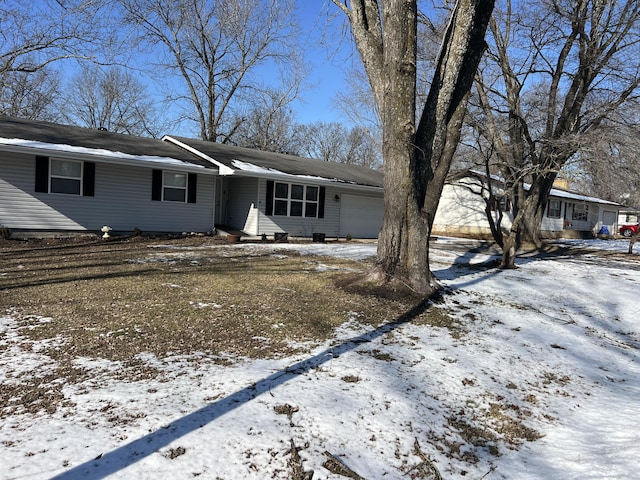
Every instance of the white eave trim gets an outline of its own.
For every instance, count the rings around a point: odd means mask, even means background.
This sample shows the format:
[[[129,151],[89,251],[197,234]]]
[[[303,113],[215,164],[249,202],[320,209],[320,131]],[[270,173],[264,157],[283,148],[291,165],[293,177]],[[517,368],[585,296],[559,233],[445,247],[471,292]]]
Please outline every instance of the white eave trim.
[[[198,150],[192,147],[187,144],[176,139],[168,135],[164,135],[161,140],[166,141],[175,145],[213,164],[218,167],[219,171],[219,175],[233,175],[235,171]]]
[[[59,159],[64,159],[84,161],[93,161],[110,164],[152,168],[162,168],[168,170],[184,171],[215,175],[218,171],[170,157],[148,156],[135,155],[103,149],[94,149],[86,147],[78,147],[62,144],[52,144],[21,139],[13,139],[0,138],[0,150],[14,153],[39,155]],[[19,140],[27,143],[15,143],[14,140]]]
[[[264,179],[278,181],[285,183],[295,183],[311,185],[321,185],[354,190],[377,192],[382,192],[384,187],[366,185],[335,179],[330,179],[322,177],[311,176],[290,174],[282,172],[272,172],[274,173],[236,170],[234,175],[240,177],[246,177]]]

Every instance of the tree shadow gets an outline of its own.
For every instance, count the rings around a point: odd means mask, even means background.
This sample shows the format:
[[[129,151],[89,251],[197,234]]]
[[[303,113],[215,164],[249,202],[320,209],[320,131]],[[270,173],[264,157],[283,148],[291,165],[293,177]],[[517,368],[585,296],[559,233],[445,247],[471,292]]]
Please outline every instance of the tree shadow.
[[[86,462],[55,476],[51,480],[99,480],[122,470],[151,455],[176,440],[206,425],[279,386],[284,384],[321,366],[329,361],[357,348],[361,344],[370,342],[390,332],[411,321],[428,310],[433,303],[424,300],[402,314],[393,321],[385,324],[372,331],[364,333],[344,341],[313,356],[272,374],[250,385],[174,421],[167,426],[146,435],[90,461]]]

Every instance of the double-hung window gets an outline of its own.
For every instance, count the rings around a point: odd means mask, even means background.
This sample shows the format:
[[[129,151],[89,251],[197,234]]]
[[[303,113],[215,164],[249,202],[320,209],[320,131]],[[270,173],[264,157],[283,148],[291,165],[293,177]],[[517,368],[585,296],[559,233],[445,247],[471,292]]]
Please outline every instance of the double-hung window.
[[[82,196],[94,196],[95,176],[95,163],[84,161],[60,159],[53,159],[43,156],[37,156],[35,159],[35,191],[43,193],[62,194]]]
[[[163,201],[187,203],[196,203],[197,174],[193,173],[185,173],[172,171],[156,170],[152,170],[152,201]]]
[[[187,175],[183,173],[179,173],[164,171],[163,174],[163,201],[169,201],[184,202],[186,201],[187,185]]]
[[[579,221],[587,221],[588,219],[588,205],[583,203],[579,204],[575,204],[573,209],[572,216],[572,220]]]
[[[50,159],[50,192],[53,193],[80,195],[82,191],[82,175],[83,165],[81,161],[60,160]]]
[[[561,218],[561,201],[558,199],[550,199],[548,204],[547,211],[547,217],[550,218]]]
[[[319,187],[313,186],[275,182],[274,191],[273,209],[274,215],[302,217],[318,217],[319,205]]]
[[[266,215],[314,218],[324,218],[324,187],[290,183],[267,181],[267,204]]]

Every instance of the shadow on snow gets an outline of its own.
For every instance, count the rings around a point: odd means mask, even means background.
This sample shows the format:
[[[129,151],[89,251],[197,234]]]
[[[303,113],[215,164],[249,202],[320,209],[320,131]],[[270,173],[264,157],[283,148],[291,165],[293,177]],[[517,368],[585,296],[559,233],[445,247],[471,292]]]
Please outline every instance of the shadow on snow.
[[[126,468],[147,457],[176,440],[214,421],[227,413],[236,409],[269,391],[317,368],[331,360],[355,349],[360,344],[370,342],[390,332],[411,321],[428,310],[432,303],[428,301],[424,301],[406,312],[392,322],[383,325],[370,332],[367,332],[349,339],[336,346],[327,349],[312,357],[296,363],[232,394],[174,421],[166,427],[157,430],[105,454],[96,459],[81,464],[55,476],[52,480],[95,480],[104,478]]]

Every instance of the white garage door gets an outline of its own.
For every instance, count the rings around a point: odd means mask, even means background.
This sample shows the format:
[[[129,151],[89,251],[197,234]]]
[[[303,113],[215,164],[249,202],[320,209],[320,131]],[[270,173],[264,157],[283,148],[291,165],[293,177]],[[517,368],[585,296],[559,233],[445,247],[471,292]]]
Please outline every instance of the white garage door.
[[[341,199],[340,232],[340,236],[343,237],[350,235],[354,238],[377,238],[382,225],[384,206],[383,198],[379,197],[352,195],[342,194]]]

